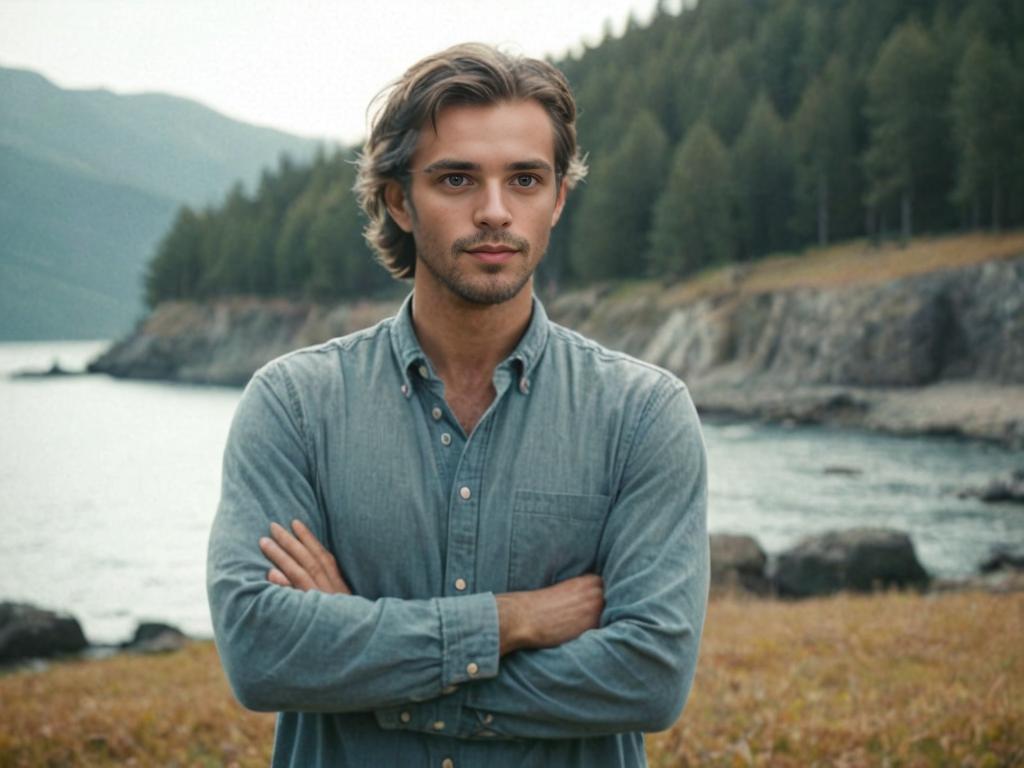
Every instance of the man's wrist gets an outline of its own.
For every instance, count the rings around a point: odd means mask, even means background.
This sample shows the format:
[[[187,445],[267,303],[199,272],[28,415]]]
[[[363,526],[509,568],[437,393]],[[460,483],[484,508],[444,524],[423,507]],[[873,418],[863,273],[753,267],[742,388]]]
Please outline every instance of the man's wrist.
[[[499,629],[499,652],[502,656],[530,645],[529,625],[525,603],[514,592],[496,595]]]

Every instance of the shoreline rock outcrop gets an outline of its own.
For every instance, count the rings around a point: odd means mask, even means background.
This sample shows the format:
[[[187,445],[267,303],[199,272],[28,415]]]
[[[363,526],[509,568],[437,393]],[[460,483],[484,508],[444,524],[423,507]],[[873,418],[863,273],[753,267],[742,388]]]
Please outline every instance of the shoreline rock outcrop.
[[[957,494],[960,498],[977,498],[986,503],[1011,502],[1024,505],[1024,468],[1012,471],[1008,476],[995,478],[982,487],[964,489]]]
[[[757,595],[769,595],[773,588],[766,574],[767,558],[766,554],[754,537],[741,534],[717,533],[710,535],[710,580],[712,592],[722,591],[726,592],[741,591]]]
[[[27,658],[49,658],[81,652],[88,648],[88,642],[77,619],[66,613],[47,610],[26,603],[10,602],[0,602],[0,664],[7,664]]]
[[[774,565],[772,580],[778,594],[784,597],[807,597],[830,594],[841,591],[872,591],[879,588],[925,588],[931,579],[918,560],[909,536],[903,532],[879,528],[854,528],[809,536],[778,555]]]

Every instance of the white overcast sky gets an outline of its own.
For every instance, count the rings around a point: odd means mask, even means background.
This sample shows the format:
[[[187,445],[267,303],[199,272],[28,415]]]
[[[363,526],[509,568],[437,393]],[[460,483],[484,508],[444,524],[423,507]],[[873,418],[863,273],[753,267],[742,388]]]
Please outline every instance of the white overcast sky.
[[[631,10],[641,22],[650,19],[656,0],[343,0],[0,0],[0,66],[33,69],[65,88],[106,88],[121,93],[158,91],[192,98],[233,117],[307,136],[354,142],[364,136],[366,108],[373,95],[420,57],[461,41],[477,40],[531,56],[561,56],[585,42],[599,43],[606,21],[620,34]]]

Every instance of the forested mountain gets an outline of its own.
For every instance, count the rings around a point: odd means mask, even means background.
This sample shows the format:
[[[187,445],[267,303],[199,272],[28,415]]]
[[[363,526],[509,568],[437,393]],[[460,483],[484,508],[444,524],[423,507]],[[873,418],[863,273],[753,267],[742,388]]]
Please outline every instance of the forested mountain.
[[[630,23],[625,32],[558,64],[571,80],[580,104],[580,141],[592,164],[588,181],[571,196],[542,269],[542,280],[573,283],[636,276],[682,277],[711,264],[752,259],[767,253],[862,236],[910,238],[914,233],[1024,224],[1024,6],[1015,0],[895,0],[879,4],[847,0],[703,0],[675,14],[660,6],[649,24]],[[241,293],[276,294],[323,299],[364,295],[388,283],[382,270],[369,270],[370,254],[358,235],[362,223],[351,194],[352,168],[345,153],[318,157],[312,167],[285,164],[251,196],[236,188],[219,208],[183,209],[152,261],[147,284],[149,301]]]
[[[180,204],[201,205],[220,199],[238,179],[254,187],[262,169],[273,165],[283,151],[309,163],[315,151],[316,142],[229,119],[195,102],[159,94],[123,96],[104,91],[64,91],[34,72],[0,68],[0,339],[99,338],[122,334],[142,312],[142,275],[160,237],[168,231]]]

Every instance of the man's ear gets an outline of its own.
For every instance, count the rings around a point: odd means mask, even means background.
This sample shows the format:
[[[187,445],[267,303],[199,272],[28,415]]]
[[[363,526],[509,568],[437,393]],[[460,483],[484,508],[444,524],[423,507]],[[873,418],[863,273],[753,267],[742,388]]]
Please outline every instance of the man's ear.
[[[388,212],[399,227],[407,233],[411,233],[413,221],[411,200],[409,200],[403,187],[398,181],[392,180],[387,183],[384,192],[384,201]]]
[[[560,217],[566,201],[568,193],[568,184],[567,180],[563,178],[558,189],[555,207],[552,216],[551,225],[552,229],[557,223]]]

